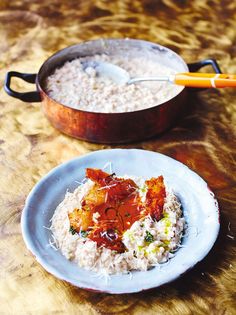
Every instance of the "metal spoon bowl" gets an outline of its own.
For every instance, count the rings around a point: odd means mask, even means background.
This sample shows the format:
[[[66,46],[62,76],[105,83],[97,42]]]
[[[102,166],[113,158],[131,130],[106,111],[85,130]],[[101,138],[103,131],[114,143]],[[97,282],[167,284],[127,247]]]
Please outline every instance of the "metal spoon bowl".
[[[109,79],[113,81],[114,83],[119,84],[133,84],[138,82],[147,81],[168,81],[174,83],[174,76],[159,76],[143,77],[139,77],[131,78],[128,72],[122,68],[118,66],[111,63],[106,62],[94,61],[83,61],[82,64],[83,70],[86,71],[86,69],[91,67],[92,68],[96,71],[96,76],[102,79]]]

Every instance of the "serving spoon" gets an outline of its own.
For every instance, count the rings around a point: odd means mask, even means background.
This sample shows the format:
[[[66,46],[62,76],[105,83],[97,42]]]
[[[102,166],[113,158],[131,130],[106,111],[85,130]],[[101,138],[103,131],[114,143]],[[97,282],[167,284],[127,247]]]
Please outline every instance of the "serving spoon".
[[[180,85],[188,87],[205,88],[209,88],[236,87],[236,75],[230,74],[203,73],[197,73],[191,72],[172,74],[174,75],[158,76],[136,77],[131,78],[127,71],[120,67],[111,63],[106,62],[94,61],[83,61],[82,65],[84,72],[88,68],[93,68],[96,72],[96,76],[105,79],[109,79],[118,84],[132,84],[140,82],[149,81],[153,81],[168,82],[173,84]]]

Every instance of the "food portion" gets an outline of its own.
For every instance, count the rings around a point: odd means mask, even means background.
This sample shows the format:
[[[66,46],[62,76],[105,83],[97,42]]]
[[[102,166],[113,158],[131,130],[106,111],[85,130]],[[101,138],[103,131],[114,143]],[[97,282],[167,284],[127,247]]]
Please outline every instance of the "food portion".
[[[45,83],[45,89],[49,96],[58,102],[73,108],[94,112],[108,113],[127,112],[148,108],[163,103],[179,93],[182,89],[182,87],[165,82],[145,82],[127,85],[128,84],[118,84],[111,80],[106,78],[105,80],[98,76],[96,70],[90,66],[85,68],[84,64],[91,62],[108,62],[124,69],[133,77],[163,75],[168,75],[175,74],[176,71],[164,65],[161,60],[156,60],[150,53],[147,55],[136,52],[130,53],[126,55],[108,55],[104,54],[78,58],[67,62],[59,68],[56,69],[47,79]]]
[[[148,215],[157,221],[161,217],[163,209],[165,194],[165,189],[163,181],[163,177],[154,178],[146,182],[147,188],[146,202],[142,202],[139,193],[137,184],[131,179],[127,179],[119,178],[114,175],[110,175],[100,170],[92,169],[86,169],[86,177],[93,181],[94,185],[82,199],[81,208],[76,208],[68,214],[71,229],[78,233],[85,232],[88,238],[96,242],[98,246],[103,246],[119,252],[124,252],[125,248],[122,239],[123,233],[136,221]]]
[[[99,169],[93,169],[87,168],[86,173],[87,181],[81,185],[72,193],[67,192],[65,198],[56,209],[52,219],[51,229],[56,243],[66,258],[74,261],[81,267],[103,273],[109,274],[125,272],[132,270],[146,270],[152,266],[167,261],[180,244],[185,222],[182,216],[181,206],[173,192],[165,185],[163,176],[147,179],[126,176],[120,177],[113,174],[109,174]]]

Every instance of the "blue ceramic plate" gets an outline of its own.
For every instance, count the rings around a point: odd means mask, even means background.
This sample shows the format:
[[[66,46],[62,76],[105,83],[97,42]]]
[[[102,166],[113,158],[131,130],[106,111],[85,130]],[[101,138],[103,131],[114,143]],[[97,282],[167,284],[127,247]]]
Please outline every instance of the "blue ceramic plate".
[[[97,151],[74,159],[55,168],[39,181],[28,196],[22,215],[22,229],[23,237],[27,247],[33,254],[37,260],[49,273],[78,287],[92,290],[118,294],[123,293],[130,293],[153,288],[174,280],[204,258],[213,246],[219,231],[219,212],[218,205],[213,193],[209,190],[206,182],[189,168],[177,161],[164,155],[149,151],[132,149],[113,149]],[[46,227],[50,227],[50,220],[57,205],[62,201],[67,190],[72,191],[78,186],[77,182],[82,180],[85,175],[85,168],[90,167],[103,168],[107,162],[111,162],[112,170],[118,175],[128,174],[148,178],[162,174],[182,203],[184,213],[188,226],[186,235],[183,239],[181,248],[177,251],[175,256],[169,262],[145,272],[139,271],[132,272],[132,276],[126,274],[118,275],[113,275],[108,279],[100,277],[94,272],[84,270],[66,259],[61,253],[48,246],[51,233]]]

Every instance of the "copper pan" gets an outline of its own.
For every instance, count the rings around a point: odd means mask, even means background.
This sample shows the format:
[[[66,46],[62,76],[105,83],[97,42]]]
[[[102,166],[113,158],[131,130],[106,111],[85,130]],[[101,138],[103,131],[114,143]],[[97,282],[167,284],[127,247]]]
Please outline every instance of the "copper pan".
[[[61,66],[67,61],[80,57],[89,56],[96,54],[111,54],[115,52],[121,53],[133,50],[137,50],[147,54],[151,53],[160,62],[174,69],[179,72],[197,71],[204,66],[211,65],[216,73],[221,73],[220,69],[217,63],[214,59],[208,59],[187,65],[181,57],[170,49],[154,43],[141,40],[129,39],[100,39],[86,42],[68,47],[54,54],[45,61],[37,74],[27,74],[11,71],[7,73],[4,86],[5,90],[8,94],[25,102],[41,102],[43,111],[53,126],[68,135],[76,138],[92,142],[101,143],[125,143],[143,140],[152,137],[165,131],[174,125],[183,112],[185,105],[185,99],[187,88],[183,88],[180,92],[170,99],[159,105],[145,109],[131,112],[113,113],[102,113],[92,112],[76,109],[70,107],[59,103],[48,96],[45,90],[45,80],[56,68]],[[10,86],[12,77],[18,77],[30,83],[36,83],[37,90],[33,92],[21,93],[12,90]]]

